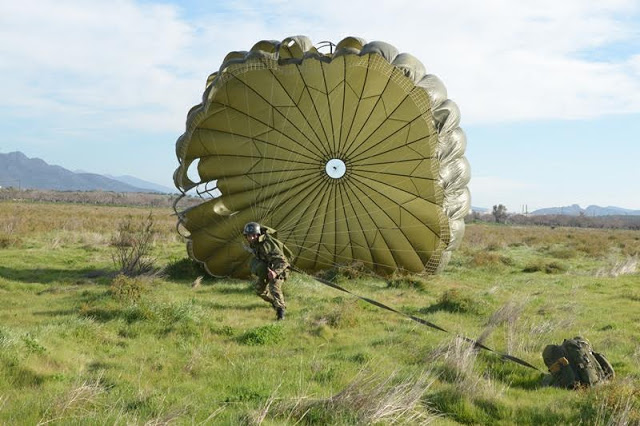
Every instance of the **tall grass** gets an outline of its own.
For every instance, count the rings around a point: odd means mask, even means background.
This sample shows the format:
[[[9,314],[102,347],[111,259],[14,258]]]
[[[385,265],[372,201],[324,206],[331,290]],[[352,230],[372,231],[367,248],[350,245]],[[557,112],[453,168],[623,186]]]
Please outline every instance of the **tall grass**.
[[[111,260],[111,242],[122,220],[130,215],[134,223],[144,224],[150,209],[59,204],[0,202],[0,424],[254,424],[277,425],[312,424],[537,424],[638,424],[640,333],[637,327],[638,273],[630,259],[637,259],[640,231],[631,231],[468,225],[464,243],[442,275],[427,277],[398,274],[383,280],[357,265],[343,266],[329,273],[355,292],[433,322],[452,332],[449,336],[325,287],[303,275],[293,274],[284,287],[289,314],[283,323],[274,323],[272,309],[254,294],[248,281],[205,278],[201,268],[186,258],[184,243],[175,235],[175,220],[169,209],[153,209],[154,231],[149,251],[164,274],[149,278],[120,276]],[[540,387],[541,375],[486,352],[478,352],[454,335],[475,336],[494,349],[510,353],[542,368],[541,352],[545,345],[583,334],[613,362],[618,378],[607,385],[575,392]],[[522,272],[529,265],[547,265],[555,262],[566,267],[561,273]]]

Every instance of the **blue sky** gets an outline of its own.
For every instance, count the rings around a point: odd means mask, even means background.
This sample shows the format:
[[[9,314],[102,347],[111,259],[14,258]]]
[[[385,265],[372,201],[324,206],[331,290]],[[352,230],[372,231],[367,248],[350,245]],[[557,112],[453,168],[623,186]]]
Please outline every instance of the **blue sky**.
[[[165,2],[124,0],[106,1],[30,0],[25,2],[0,1],[0,153],[17,151],[69,169],[116,175],[128,174],[170,187],[177,162],[173,151],[190,107],[199,102],[207,75],[216,70],[229,50],[248,50],[256,41],[305,34],[315,41],[338,41],[349,35],[388,42],[422,60],[428,71],[440,77],[462,112],[462,126],[468,137],[467,157],[472,167],[472,204],[481,208],[503,203],[512,211],[573,204],[640,208],[640,3],[636,1],[547,0],[525,1],[389,1],[377,3],[360,1],[209,1]]]

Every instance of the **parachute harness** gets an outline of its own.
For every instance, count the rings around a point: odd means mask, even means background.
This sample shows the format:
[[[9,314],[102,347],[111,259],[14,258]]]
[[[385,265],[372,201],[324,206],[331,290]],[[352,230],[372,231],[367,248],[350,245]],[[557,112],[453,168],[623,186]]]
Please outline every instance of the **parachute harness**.
[[[447,330],[433,323],[423,319],[397,310],[382,303],[372,299],[355,294],[347,289],[327,280],[307,274],[307,273],[293,266],[289,266],[290,269],[301,274],[308,276],[325,285],[351,295],[359,299],[383,309],[390,311],[410,319],[421,324],[447,333],[452,333]],[[456,336],[467,342],[472,344],[476,348],[480,348],[495,354],[502,358],[504,360],[508,360],[529,368],[533,369],[542,373],[542,370],[527,362],[514,356],[496,351],[473,339],[460,335]]]

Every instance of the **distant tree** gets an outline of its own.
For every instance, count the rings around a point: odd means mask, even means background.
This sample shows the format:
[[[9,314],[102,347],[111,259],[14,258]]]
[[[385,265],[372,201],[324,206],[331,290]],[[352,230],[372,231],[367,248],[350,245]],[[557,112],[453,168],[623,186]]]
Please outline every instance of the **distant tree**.
[[[507,215],[507,209],[504,205],[500,204],[498,205],[494,205],[493,207],[492,214],[494,217],[496,222],[499,223],[503,223],[506,221]]]

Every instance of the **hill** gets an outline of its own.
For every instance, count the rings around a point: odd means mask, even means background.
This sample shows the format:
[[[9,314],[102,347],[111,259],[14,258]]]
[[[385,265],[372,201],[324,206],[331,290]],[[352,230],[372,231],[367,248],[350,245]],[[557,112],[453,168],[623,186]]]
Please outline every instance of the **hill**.
[[[539,209],[530,213],[533,215],[557,215],[580,216],[594,217],[597,216],[640,216],[640,210],[634,210],[611,206],[603,207],[591,205],[584,209],[574,203],[573,205],[561,207],[554,207]]]
[[[5,154],[0,153],[0,185],[17,187],[23,189],[39,189],[65,191],[91,191],[96,190],[122,192],[162,192],[154,189],[143,188],[97,174],[91,173],[76,173],[56,165],[50,165],[41,159],[37,158],[30,158],[18,151]]]

